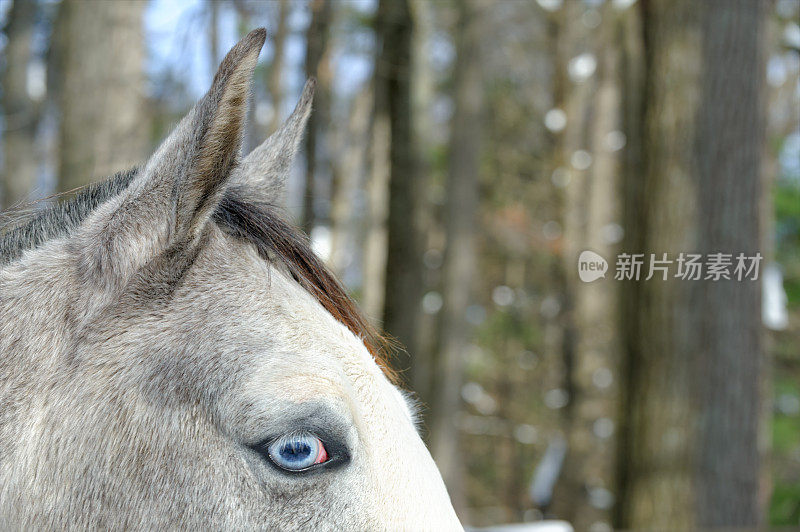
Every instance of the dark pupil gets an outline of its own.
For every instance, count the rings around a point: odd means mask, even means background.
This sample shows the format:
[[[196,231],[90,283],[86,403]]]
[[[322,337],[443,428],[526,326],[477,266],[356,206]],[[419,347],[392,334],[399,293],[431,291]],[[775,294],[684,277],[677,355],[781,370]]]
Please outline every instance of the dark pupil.
[[[308,443],[300,441],[284,444],[280,450],[280,456],[290,462],[297,462],[302,461],[309,457],[312,451],[311,447]]]

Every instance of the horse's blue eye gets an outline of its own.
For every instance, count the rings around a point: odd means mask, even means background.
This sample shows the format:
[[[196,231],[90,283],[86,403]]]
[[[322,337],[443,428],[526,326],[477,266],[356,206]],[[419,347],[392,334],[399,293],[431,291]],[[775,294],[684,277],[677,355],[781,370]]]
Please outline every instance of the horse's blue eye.
[[[290,471],[298,471],[306,469],[316,464],[322,463],[328,460],[328,454],[322,442],[315,436],[305,433],[281,436],[269,445],[268,450],[269,457],[277,466]]]

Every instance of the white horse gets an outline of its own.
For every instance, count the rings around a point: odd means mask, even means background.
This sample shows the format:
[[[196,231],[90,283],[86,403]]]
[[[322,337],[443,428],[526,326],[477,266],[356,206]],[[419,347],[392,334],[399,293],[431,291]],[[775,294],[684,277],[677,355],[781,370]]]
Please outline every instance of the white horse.
[[[80,529],[461,530],[437,467],[415,429],[413,406],[387,376],[375,336],[335,280],[309,250],[304,240],[277,216],[273,203],[288,171],[310,110],[314,82],[308,82],[298,107],[280,130],[244,159],[239,159],[250,81],[266,32],[262,28],[247,35],[224,59],[210,89],[144,166],[118,175],[5,230],[0,245],[0,528],[47,530]]]

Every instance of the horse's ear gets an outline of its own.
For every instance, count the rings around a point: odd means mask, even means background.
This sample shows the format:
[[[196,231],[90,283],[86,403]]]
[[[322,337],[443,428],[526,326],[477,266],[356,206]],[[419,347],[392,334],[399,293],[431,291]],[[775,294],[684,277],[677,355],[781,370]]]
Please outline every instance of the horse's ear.
[[[257,200],[275,204],[281,195],[304,133],[311,110],[316,81],[312,78],[305,83],[300,99],[292,113],[277,131],[276,131],[260,145],[248,154],[234,172],[231,185],[241,186]]]
[[[196,115],[193,135],[189,137],[194,144],[188,170],[177,187],[176,216],[176,233],[189,236],[197,231],[209,217],[219,201],[221,192],[238,160],[241,149],[253,72],[267,32],[262,28],[251,32],[245,37],[226,55],[215,76],[211,88],[195,109]]]
[[[104,204],[88,219],[78,245],[83,249],[81,269],[85,276],[117,285],[159,254],[176,247],[191,248],[197,241],[219,202],[237,164],[240,154],[252,76],[266,33],[263,28],[252,31],[231,49],[222,62],[207,93],[178,125],[122,194]]]

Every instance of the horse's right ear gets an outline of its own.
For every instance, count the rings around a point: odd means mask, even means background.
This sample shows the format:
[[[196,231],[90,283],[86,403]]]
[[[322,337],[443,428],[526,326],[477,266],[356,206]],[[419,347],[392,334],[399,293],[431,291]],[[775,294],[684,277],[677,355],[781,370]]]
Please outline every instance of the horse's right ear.
[[[107,288],[119,288],[144,265],[161,255],[179,256],[181,249],[191,250],[196,247],[207,223],[217,206],[237,164],[240,154],[252,76],[266,33],[263,28],[251,32],[232,48],[222,62],[207,93],[180,123],[136,176],[124,192],[100,206],[86,221],[76,243],[80,258],[79,271],[87,282],[101,283]]]

